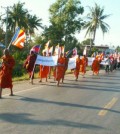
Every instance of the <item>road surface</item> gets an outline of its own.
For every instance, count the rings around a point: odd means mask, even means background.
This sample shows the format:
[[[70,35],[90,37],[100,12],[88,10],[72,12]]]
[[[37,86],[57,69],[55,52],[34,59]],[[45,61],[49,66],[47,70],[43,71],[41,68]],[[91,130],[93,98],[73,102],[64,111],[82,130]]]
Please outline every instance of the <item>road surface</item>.
[[[120,70],[117,70],[112,73],[106,75],[103,70],[100,73],[100,78],[96,76],[92,76],[92,72],[87,73],[86,77],[79,76],[79,80],[75,81],[73,74],[69,74],[65,76],[64,84],[61,84],[60,87],[56,87],[56,82],[54,82],[53,78],[49,79],[47,83],[43,81],[42,83],[37,82],[40,80],[36,79],[35,78],[34,85],[29,84],[29,81],[18,82],[14,83],[14,92],[15,96],[9,96],[9,89],[4,89],[3,94],[3,99],[0,99],[0,134],[120,134]]]

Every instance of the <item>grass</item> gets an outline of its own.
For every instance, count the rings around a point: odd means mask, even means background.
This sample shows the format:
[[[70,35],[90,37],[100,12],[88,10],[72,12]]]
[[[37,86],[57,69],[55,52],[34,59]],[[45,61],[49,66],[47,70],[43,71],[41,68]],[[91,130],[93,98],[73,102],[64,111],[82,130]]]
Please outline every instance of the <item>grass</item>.
[[[29,80],[29,75],[28,74],[24,74],[25,75],[18,77],[14,77],[12,80],[14,81],[12,82],[19,81]],[[39,78],[39,73],[38,75],[39,72],[35,73],[34,76],[35,80],[37,78]],[[91,69],[91,67],[89,65],[86,69],[86,71],[90,71]],[[67,74],[72,74],[71,70],[67,70],[66,73]]]

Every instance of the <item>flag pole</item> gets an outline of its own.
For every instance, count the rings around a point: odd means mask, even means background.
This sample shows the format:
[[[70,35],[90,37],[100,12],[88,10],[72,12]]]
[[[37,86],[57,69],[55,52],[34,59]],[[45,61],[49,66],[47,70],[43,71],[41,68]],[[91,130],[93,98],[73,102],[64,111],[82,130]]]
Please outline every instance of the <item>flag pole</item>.
[[[12,38],[9,44],[7,49],[9,50],[10,47],[12,43]]]

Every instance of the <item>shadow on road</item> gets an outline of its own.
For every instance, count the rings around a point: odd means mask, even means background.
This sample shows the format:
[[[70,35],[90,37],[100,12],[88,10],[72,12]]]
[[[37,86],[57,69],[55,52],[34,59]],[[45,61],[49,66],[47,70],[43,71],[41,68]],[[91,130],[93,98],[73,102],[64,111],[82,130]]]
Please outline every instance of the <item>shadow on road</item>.
[[[120,111],[109,109],[101,107],[93,106],[87,106],[78,104],[63,102],[59,102],[46,100],[42,99],[33,98],[18,96],[23,98],[20,98],[20,100],[29,102],[40,103],[44,103],[57,105],[62,106],[68,107],[83,108],[90,109],[99,110],[97,111],[102,110],[106,110],[110,112],[114,112],[115,113],[120,114]]]
[[[23,113],[19,114],[11,113],[3,113],[5,114],[0,114],[0,120],[2,120],[12,123],[23,124],[32,125],[30,124],[35,125],[47,125],[54,126],[58,126],[71,127],[78,128],[82,129],[80,128],[91,129],[103,129],[105,128],[96,125],[88,124],[81,123],[77,122],[62,120],[63,119],[59,119],[51,120],[53,119],[49,120],[38,120],[30,119],[33,115],[34,117],[34,115]]]

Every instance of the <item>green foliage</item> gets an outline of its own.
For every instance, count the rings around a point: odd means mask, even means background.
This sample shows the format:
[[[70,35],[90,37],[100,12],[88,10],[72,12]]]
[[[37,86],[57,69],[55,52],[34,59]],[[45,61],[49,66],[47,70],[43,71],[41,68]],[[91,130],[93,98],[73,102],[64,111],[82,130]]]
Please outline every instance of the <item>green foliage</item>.
[[[43,36],[48,40],[50,39],[53,44],[59,44],[57,43],[64,44],[66,48],[67,47],[68,47],[69,44],[69,50],[72,46],[71,45],[73,41],[72,42],[72,37],[74,40],[74,35],[75,33],[80,31],[83,24],[83,20],[81,18],[82,13],[83,15],[84,9],[81,5],[80,1],[78,0],[57,0],[54,4],[50,6],[49,10],[50,14],[50,21],[51,25],[47,28],[47,26],[44,31]],[[77,44],[74,44],[74,48],[75,46]]]
[[[95,3],[95,6],[93,7],[87,7],[89,8],[89,12],[86,17],[86,21],[84,27],[83,25],[83,29],[87,29],[86,34],[87,37],[88,33],[91,38],[92,36],[93,42],[94,42],[96,34],[96,30],[100,28],[102,30],[103,34],[109,31],[109,25],[103,21],[111,15],[104,15],[104,9],[105,8],[101,7]]]
[[[84,46],[89,45],[91,44],[94,45],[93,41],[94,40],[89,38],[85,40],[80,43]]]

